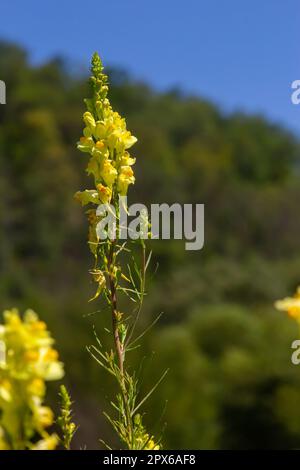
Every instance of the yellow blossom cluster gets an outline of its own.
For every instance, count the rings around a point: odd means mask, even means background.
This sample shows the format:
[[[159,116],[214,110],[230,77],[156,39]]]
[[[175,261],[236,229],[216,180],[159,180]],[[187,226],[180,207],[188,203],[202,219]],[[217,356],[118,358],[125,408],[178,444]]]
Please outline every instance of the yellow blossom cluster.
[[[0,327],[0,341],[3,354],[0,365],[0,450],[9,449],[28,449],[51,450],[56,448],[58,441],[56,434],[49,434],[45,429],[53,424],[53,411],[48,407],[43,405],[46,390],[45,381],[61,379],[64,374],[63,365],[58,359],[58,353],[53,347],[54,341],[49,332],[45,323],[40,321],[36,313],[31,310],[27,310],[22,319],[17,309],[3,312],[4,322]]]
[[[75,193],[75,198],[80,201],[83,206],[92,203],[97,205],[109,203],[116,195],[126,196],[129,185],[135,182],[132,166],[136,160],[130,156],[128,149],[138,140],[127,130],[125,120],[118,113],[113,110],[107,97],[108,87],[108,81],[107,77],[103,72],[103,68],[101,60],[98,54],[94,54],[92,61],[92,75],[90,79],[92,90],[92,98],[85,100],[87,106],[87,110],[83,116],[84,125],[83,134],[77,146],[80,151],[90,154],[86,172],[94,177],[95,188]]]
[[[287,297],[281,300],[279,300],[275,303],[275,307],[279,310],[287,312],[289,316],[295,319],[300,322],[300,286],[299,286],[294,296],[292,297]]]

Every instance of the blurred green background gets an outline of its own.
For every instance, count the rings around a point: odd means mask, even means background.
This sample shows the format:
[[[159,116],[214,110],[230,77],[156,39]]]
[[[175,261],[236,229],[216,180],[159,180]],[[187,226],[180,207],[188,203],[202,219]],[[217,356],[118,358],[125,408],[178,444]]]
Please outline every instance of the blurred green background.
[[[299,176],[300,146],[294,135],[260,117],[237,113],[226,115],[208,101],[186,95],[179,90],[162,93],[155,92],[146,84],[133,81],[124,71],[109,69],[112,105],[127,118],[128,127],[139,140],[133,151],[138,160],[135,167],[137,182],[130,192],[130,202],[138,201],[149,205],[153,202],[205,203],[205,248],[199,252],[187,252],[180,241],[153,241],[153,272],[158,262],[158,269],[150,281],[141,326],[146,327],[163,311],[160,321],[144,339],[142,349],[132,354],[132,363],[141,366],[142,391],[147,390],[167,367],[171,371],[146,406],[145,423],[158,435],[162,430],[164,447],[193,449],[300,448],[300,367],[291,364],[291,342],[299,337],[297,325],[273,308],[274,300],[293,292],[300,279],[300,222],[298,206],[300,198]],[[87,304],[93,289],[88,272],[92,262],[86,241],[87,225],[83,212],[73,199],[74,191],[90,186],[84,172],[86,158],[75,149],[82,130],[83,97],[87,96],[86,76],[71,73],[65,61],[56,59],[38,66],[31,66],[25,50],[13,44],[0,42],[0,77],[7,83],[7,105],[0,107],[0,299],[2,309],[13,306],[34,308],[49,325],[66,366],[66,382],[75,401],[76,419],[80,424],[74,447],[99,448],[99,437],[110,442],[114,437],[102,414],[113,385],[105,374],[89,356],[85,349],[93,340],[92,326],[96,326],[99,335],[105,335],[106,313],[97,311],[97,304]],[[58,387],[52,383],[50,389],[53,401]]]

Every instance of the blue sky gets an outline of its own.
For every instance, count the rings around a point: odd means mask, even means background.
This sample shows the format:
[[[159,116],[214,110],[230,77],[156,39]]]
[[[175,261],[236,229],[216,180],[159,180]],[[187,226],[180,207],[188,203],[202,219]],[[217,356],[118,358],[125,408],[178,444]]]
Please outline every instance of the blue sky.
[[[59,54],[86,66],[94,49],[100,52],[106,64],[118,65],[126,69],[135,77],[146,81],[161,91],[175,87],[209,98],[229,112],[238,109],[253,113],[262,113],[274,121],[282,123],[300,134],[300,106],[291,105],[291,81],[300,79],[299,44],[299,18],[300,4],[298,0],[113,0],[64,0],[58,1],[22,0],[1,0],[0,9],[1,20],[0,37],[18,42],[28,49],[34,62],[38,63]]]

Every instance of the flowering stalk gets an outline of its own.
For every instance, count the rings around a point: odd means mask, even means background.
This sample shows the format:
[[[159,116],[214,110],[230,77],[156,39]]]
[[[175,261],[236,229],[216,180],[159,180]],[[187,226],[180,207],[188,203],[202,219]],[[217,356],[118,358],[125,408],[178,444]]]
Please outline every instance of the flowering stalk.
[[[101,366],[114,376],[119,386],[119,391],[113,404],[118,414],[116,419],[106,415],[122,441],[128,449],[158,449],[159,445],[146,432],[140,416],[137,412],[150,393],[137,404],[137,380],[135,375],[130,375],[126,367],[126,354],[136,341],[133,336],[144,298],[146,270],[151,257],[146,258],[145,242],[141,239],[131,243],[139,244],[141,251],[141,266],[138,265],[127,244],[120,242],[120,228],[119,199],[127,195],[128,187],[136,181],[132,167],[135,162],[128,150],[138,140],[127,130],[125,120],[117,112],[113,111],[107,95],[108,91],[108,78],[103,72],[102,63],[98,54],[94,54],[91,67],[92,75],[90,79],[92,96],[85,100],[87,110],[83,116],[85,126],[78,145],[79,150],[89,155],[86,172],[93,177],[94,187],[76,193],[75,197],[83,206],[91,205],[87,212],[89,223],[89,232],[88,243],[95,260],[93,268],[90,272],[97,287],[92,301],[101,296],[110,308],[114,349],[104,353],[100,339],[96,335],[97,345],[87,348]],[[97,225],[105,216],[96,212],[99,204],[114,207],[116,229],[112,238],[108,229],[105,237],[100,237]],[[119,297],[124,294],[131,299],[136,307],[132,315],[125,316],[120,309]],[[125,264],[124,259],[125,255],[130,256],[130,262]]]
[[[62,433],[61,443],[66,450],[70,450],[73,437],[78,428],[73,421],[72,404],[71,398],[65,386],[61,384],[59,396],[60,396],[61,413],[57,420],[57,423],[61,429]]]

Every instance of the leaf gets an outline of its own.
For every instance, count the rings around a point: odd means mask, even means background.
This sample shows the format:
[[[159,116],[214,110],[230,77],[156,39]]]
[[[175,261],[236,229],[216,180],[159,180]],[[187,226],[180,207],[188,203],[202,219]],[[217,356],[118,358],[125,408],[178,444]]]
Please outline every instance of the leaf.
[[[165,377],[169,371],[169,369],[167,369],[162,375],[161,377],[148,393],[140,402],[135,408],[132,412],[131,416],[133,416],[137,411],[145,402],[152,394]]]

